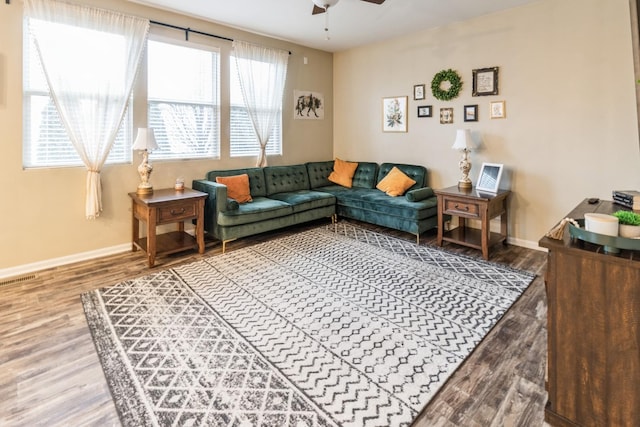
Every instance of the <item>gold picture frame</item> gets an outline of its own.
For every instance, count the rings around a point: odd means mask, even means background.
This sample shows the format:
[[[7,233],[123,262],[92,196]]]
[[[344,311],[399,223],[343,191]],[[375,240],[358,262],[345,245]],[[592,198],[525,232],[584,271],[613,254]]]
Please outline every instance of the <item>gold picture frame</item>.
[[[506,102],[504,101],[494,101],[490,102],[490,118],[493,119],[501,119],[506,118]]]

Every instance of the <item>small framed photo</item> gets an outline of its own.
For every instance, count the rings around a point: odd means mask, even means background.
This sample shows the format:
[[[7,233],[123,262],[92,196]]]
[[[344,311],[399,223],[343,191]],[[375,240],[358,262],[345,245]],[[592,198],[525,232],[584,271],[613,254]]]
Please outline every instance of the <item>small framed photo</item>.
[[[440,123],[443,124],[452,124],[453,122],[453,108],[440,108]]]
[[[478,121],[478,106],[477,104],[475,105],[468,105],[464,106],[464,121],[467,122],[474,122]]]
[[[505,101],[492,101],[494,102],[490,102],[490,118],[493,119],[497,119],[506,118],[506,105]]]
[[[474,69],[473,71],[472,96],[498,95],[498,67],[489,67],[491,68]]]
[[[420,117],[432,117],[432,106],[430,105],[427,105],[423,106],[418,106],[417,109],[417,116]]]
[[[425,84],[417,84],[419,85],[414,85],[413,90],[413,99],[416,100],[424,100],[425,98]]]
[[[387,97],[383,98],[383,132],[407,132],[407,108],[408,96],[401,96],[399,97]]]
[[[479,176],[478,181],[476,186],[476,190],[494,193],[498,191],[503,169],[503,164],[483,163]]]

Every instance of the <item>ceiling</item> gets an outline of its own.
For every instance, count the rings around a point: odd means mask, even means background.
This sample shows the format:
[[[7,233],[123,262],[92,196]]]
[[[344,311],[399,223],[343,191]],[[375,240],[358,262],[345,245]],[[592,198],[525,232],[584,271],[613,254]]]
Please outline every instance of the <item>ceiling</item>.
[[[312,15],[313,4],[310,0],[131,0],[136,2],[201,18],[210,21],[326,51],[336,52],[429,28],[433,28],[510,8],[520,6],[537,0],[388,0],[380,5],[358,0],[341,0],[329,10],[329,41],[325,34],[325,14]]]

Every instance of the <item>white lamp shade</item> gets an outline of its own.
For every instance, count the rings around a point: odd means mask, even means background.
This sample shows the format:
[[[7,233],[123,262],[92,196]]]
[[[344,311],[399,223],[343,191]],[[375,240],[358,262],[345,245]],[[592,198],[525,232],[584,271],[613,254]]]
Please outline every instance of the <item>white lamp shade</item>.
[[[154,150],[159,148],[157,144],[155,139],[154,130],[150,128],[138,128],[137,136],[132,147],[133,150],[145,150],[149,151]]]
[[[456,138],[452,147],[452,149],[457,150],[467,150],[469,151],[475,148],[475,144],[471,135],[470,129],[459,129],[456,134]]]

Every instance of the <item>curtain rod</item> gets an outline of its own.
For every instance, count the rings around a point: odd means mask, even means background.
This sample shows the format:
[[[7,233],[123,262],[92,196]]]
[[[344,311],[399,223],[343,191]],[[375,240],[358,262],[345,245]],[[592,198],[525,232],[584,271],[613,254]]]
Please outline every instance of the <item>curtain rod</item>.
[[[152,20],[150,20],[151,25],[152,24],[163,26],[174,29],[184,31],[185,33],[185,40],[188,41],[189,39],[189,33],[192,33],[219,39],[233,42],[234,39],[209,33],[203,32],[186,27],[182,27],[170,24],[160,22]],[[290,51],[287,52],[291,55],[293,53]]]

